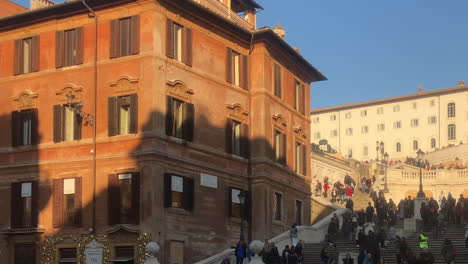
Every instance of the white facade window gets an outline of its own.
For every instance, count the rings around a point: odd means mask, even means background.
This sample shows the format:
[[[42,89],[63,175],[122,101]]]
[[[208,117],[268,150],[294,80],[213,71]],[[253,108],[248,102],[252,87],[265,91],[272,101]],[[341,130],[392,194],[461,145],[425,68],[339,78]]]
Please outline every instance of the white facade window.
[[[365,146],[363,148],[363,156],[368,156],[368,148],[369,147]]]
[[[314,119],[313,117],[313,123],[319,123],[319,117],[315,117]]]
[[[351,117],[351,112],[347,112],[345,115],[346,120],[347,119],[350,119]]]
[[[396,145],[396,152],[401,152],[401,143],[397,142]]]
[[[436,148],[436,139],[435,138],[431,138],[431,148],[434,148],[432,149]]]
[[[448,125],[448,140],[456,140],[456,126],[455,124],[452,124]]]
[[[428,118],[428,123],[431,124],[436,124],[437,122],[437,117],[436,116],[432,116]]]
[[[361,132],[364,134],[368,133],[368,126],[362,126],[361,128]]]
[[[396,129],[400,129],[401,127],[401,121],[395,121],[394,124],[394,128]]]
[[[411,122],[411,127],[418,127],[419,125],[419,120],[417,119],[412,119]]]
[[[320,132],[316,132],[315,134],[314,132],[314,139],[320,139],[321,135],[320,136]]]
[[[377,114],[381,115],[382,113],[383,115],[384,109],[382,107],[377,109]]]
[[[413,104],[412,102],[412,107],[413,109],[417,109],[417,104],[415,101]]]
[[[331,137],[337,137],[338,135],[338,131],[336,130],[332,130],[330,134]]]
[[[394,113],[395,112],[399,112],[400,110],[400,106],[399,105],[395,105],[393,108]]]
[[[435,106],[435,100],[431,100],[430,102],[430,106]]]
[[[449,118],[454,117],[456,116],[455,107],[455,103],[449,103],[448,106],[448,116]]]
[[[363,117],[367,116],[367,110],[362,110],[361,113],[362,118]]]
[[[348,136],[352,136],[353,134],[353,129],[351,128],[347,128],[346,131],[346,135]]]
[[[336,115],[331,115],[330,117],[330,121],[335,121],[336,119]]]
[[[417,151],[419,149],[419,145],[417,140],[414,140],[413,143],[413,150]]]
[[[347,155],[348,153],[347,157],[348,155],[348,158],[352,158],[353,156],[353,152],[352,148],[348,148]]]
[[[385,124],[381,123],[383,124],[378,124],[378,131],[384,131],[385,129]]]

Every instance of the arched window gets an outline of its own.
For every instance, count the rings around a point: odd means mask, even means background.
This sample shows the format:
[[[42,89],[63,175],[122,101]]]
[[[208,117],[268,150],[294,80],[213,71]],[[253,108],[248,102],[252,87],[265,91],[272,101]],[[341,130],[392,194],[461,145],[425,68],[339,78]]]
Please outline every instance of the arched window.
[[[435,138],[431,138],[431,148],[436,148],[436,139]]]
[[[449,119],[451,117],[455,117],[456,114],[455,109],[455,103],[449,103],[448,106],[448,115]]]
[[[401,143],[397,142],[399,143],[396,143],[396,152],[401,152]]]
[[[456,138],[456,125],[454,124],[450,124],[452,125],[448,125],[448,140],[455,140]]]
[[[365,146],[363,148],[363,154],[364,156],[368,156],[368,148],[369,147]]]
[[[415,150],[415,151],[419,149],[419,145],[417,140],[414,140],[413,143],[413,150]]]

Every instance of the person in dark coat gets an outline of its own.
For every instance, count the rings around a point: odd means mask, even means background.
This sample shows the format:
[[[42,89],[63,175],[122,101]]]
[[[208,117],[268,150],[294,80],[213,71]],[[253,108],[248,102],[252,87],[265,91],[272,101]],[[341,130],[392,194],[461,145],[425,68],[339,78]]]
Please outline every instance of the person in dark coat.
[[[373,208],[371,204],[369,201],[368,206],[366,209],[366,218],[367,222],[372,222],[372,218],[374,213],[374,206]]]
[[[420,254],[417,260],[417,264],[433,264],[434,262],[434,257],[432,253],[430,252],[428,248],[424,248]]]
[[[351,198],[349,198],[346,203],[346,208],[352,211],[353,211],[353,206],[354,204]]]
[[[303,247],[303,243],[301,239],[295,247],[295,252],[297,256],[298,260],[298,263],[302,263],[302,259],[303,259],[302,255]]]
[[[242,264],[244,260],[247,256],[247,247],[244,241],[239,241],[235,248],[236,264]]]
[[[288,257],[290,253],[290,250],[289,245],[286,245],[282,253],[281,259],[281,263],[288,263],[288,259],[289,259]]]
[[[446,263],[449,264],[455,263],[456,252],[454,247],[452,243],[449,239],[445,239],[444,244],[441,250],[441,253],[444,258]]]
[[[354,259],[352,259],[350,254],[348,254],[350,253],[346,254],[345,258],[344,258],[342,263],[345,264],[355,264],[354,261]]]

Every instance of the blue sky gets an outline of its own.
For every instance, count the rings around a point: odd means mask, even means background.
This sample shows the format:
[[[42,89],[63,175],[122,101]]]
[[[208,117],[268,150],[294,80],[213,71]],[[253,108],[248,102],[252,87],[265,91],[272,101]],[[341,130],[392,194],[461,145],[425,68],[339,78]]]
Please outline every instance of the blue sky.
[[[468,12],[468,0],[287,0],[256,0],[266,9],[258,14],[258,26],[274,26],[279,22],[286,30],[286,40],[293,46],[298,46],[305,57],[328,77],[327,81],[312,84],[312,108],[317,108],[401,95],[416,92],[418,85],[422,85],[426,91],[456,86],[459,80],[468,80],[468,20],[466,16]],[[14,0],[27,7],[30,0]]]

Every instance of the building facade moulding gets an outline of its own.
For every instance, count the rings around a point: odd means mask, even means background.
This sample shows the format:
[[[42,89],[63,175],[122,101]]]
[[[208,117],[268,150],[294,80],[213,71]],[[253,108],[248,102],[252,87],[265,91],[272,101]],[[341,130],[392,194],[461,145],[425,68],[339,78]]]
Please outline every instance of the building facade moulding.
[[[71,102],[76,102],[81,101],[83,88],[74,84],[65,84],[64,87],[56,91],[56,93],[57,99],[56,97],[57,102],[62,103],[69,103],[71,97]]]
[[[33,91],[27,90],[25,90],[21,92],[16,96],[12,98],[18,110],[21,110],[33,108],[37,108],[38,94],[31,92]]]
[[[128,75],[122,75],[114,82],[110,83],[111,88],[112,88],[114,93],[125,93],[137,91],[139,80],[138,78],[134,78]]]
[[[248,112],[241,104],[235,103],[236,104],[226,105],[227,109],[227,114],[228,118],[230,118],[239,121],[243,123],[248,123],[248,117],[249,113]]]
[[[168,81],[166,87],[167,85],[166,93],[167,95],[178,99],[187,102],[191,103],[192,96],[195,92],[190,88],[183,82],[179,80],[175,80],[177,81]]]
[[[274,127],[280,130],[280,131],[284,131],[286,129],[287,125],[287,123],[285,119],[281,114],[276,114],[278,115],[273,115],[272,118],[274,122]]]
[[[299,127],[294,128],[294,132],[295,132],[297,138],[302,141],[305,142],[304,140],[308,139],[307,138],[307,137],[303,128],[299,126]]]

